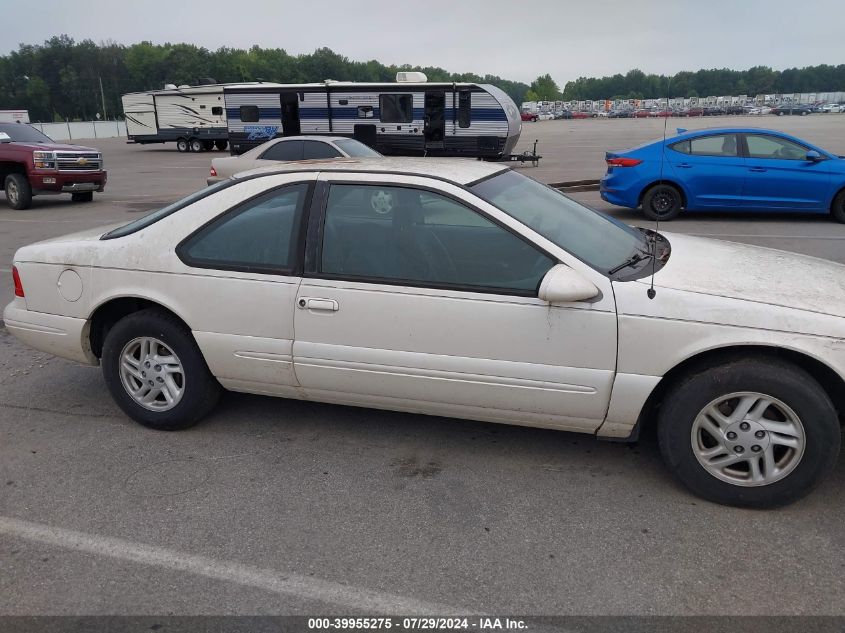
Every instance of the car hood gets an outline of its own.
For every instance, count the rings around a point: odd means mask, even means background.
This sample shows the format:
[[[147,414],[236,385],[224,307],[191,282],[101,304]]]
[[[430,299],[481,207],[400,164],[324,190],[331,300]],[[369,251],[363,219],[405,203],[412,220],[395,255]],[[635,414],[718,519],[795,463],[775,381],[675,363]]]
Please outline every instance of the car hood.
[[[55,143],[36,143],[14,142],[13,144],[17,147],[23,148],[36,151],[71,151],[94,152],[98,152],[101,150],[85,146],[65,144]]]
[[[663,233],[671,245],[671,254],[666,264],[655,276],[655,286],[660,287],[772,305],[845,318],[845,265],[814,257],[773,249],[679,234]]]

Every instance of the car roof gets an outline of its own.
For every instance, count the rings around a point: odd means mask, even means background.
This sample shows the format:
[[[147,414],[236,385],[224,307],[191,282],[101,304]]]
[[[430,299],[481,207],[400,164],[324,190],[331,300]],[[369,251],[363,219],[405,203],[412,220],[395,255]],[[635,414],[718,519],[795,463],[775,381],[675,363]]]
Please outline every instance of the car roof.
[[[239,179],[291,172],[312,171],[334,171],[397,174],[427,177],[443,180],[464,186],[508,170],[506,165],[463,158],[365,157],[367,158],[345,158],[281,162],[272,165],[238,173],[234,177]]]
[[[284,137],[270,140],[281,141],[308,140],[325,141],[335,142],[342,140],[357,140],[348,138],[350,137],[338,136],[316,135],[298,135],[296,136]]]
[[[790,138],[794,137],[781,131],[769,129],[752,127],[727,127],[723,128],[705,128],[694,130],[688,130],[674,137],[673,140],[704,135],[719,134],[729,134],[743,133],[760,134],[758,133],[770,134]]]

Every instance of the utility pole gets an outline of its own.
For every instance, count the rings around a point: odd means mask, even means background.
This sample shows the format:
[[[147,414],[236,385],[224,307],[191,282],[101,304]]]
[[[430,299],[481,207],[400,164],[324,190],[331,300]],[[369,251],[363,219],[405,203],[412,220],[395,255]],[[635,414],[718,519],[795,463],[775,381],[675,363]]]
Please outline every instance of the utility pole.
[[[106,120],[107,118],[106,108],[103,87],[102,80],[100,75],[98,75],[99,83],[101,94],[102,105],[103,111],[103,120]]]

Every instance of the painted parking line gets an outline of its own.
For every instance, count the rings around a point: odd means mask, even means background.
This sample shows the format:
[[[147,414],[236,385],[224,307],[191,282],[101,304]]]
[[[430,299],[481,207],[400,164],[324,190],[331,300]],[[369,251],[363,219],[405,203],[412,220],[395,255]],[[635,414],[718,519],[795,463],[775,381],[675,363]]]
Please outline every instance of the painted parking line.
[[[273,593],[319,602],[342,608],[381,614],[447,615],[470,614],[469,610],[351,586],[315,578],[182,552],[162,547],[132,542],[118,538],[96,535],[13,518],[0,516],[0,534],[50,546],[112,558],[169,570],[189,573],[213,579],[255,588]]]

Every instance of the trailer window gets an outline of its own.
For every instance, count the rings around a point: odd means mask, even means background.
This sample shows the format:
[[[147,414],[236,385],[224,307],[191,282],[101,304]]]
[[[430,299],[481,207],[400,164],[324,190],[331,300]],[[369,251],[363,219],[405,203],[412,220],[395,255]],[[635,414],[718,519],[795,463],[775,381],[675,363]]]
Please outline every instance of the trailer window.
[[[373,118],[373,106],[358,106],[357,111],[357,118]]]
[[[223,108],[220,106],[213,106],[212,109],[212,115],[217,116],[221,116],[223,113]]]
[[[461,90],[458,95],[458,124],[460,128],[466,128],[470,127],[471,121],[471,94],[469,90]]]
[[[259,122],[259,110],[258,106],[252,105],[245,105],[240,107],[240,120],[243,122]]]
[[[411,94],[384,94],[380,96],[380,120],[385,123],[409,123],[413,121],[413,100]]]

